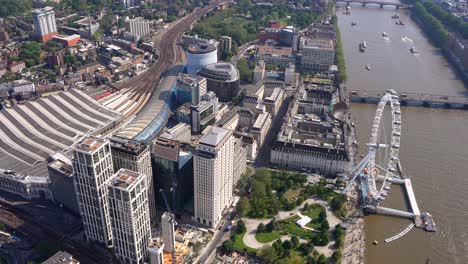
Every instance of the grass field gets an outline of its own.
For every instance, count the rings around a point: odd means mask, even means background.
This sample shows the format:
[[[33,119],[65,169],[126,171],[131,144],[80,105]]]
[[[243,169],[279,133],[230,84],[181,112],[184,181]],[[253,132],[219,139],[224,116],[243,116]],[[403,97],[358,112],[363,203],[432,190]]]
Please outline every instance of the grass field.
[[[304,239],[309,240],[313,238],[314,237],[314,233],[310,230],[304,229],[298,226],[296,223],[300,218],[298,215],[292,217],[278,222],[279,229],[280,233],[286,232],[287,233],[292,236],[296,235],[297,236]]]
[[[268,243],[276,240],[280,238],[281,236],[278,232],[274,231],[273,232],[263,233],[257,233],[255,236],[256,240],[261,243]]]
[[[284,193],[284,197],[288,202],[292,202],[296,200],[300,194],[303,189],[304,188],[300,188],[296,189],[290,189]]]
[[[258,250],[253,248],[251,248],[245,245],[243,241],[243,238],[245,234],[245,232],[240,234],[235,234],[234,245],[236,251],[243,252],[245,251],[250,253],[254,253],[258,252]]]

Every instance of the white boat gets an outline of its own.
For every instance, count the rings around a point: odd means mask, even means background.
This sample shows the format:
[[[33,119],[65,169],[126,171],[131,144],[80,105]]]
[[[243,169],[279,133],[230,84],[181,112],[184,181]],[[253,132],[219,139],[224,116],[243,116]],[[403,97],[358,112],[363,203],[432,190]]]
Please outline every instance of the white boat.
[[[370,70],[371,68],[369,64],[366,64],[365,68],[367,69],[365,70]]]
[[[415,47],[411,47],[410,50],[411,53],[415,54],[419,53],[418,52]]]
[[[386,32],[382,32],[382,37],[387,38],[388,38],[388,34]]]

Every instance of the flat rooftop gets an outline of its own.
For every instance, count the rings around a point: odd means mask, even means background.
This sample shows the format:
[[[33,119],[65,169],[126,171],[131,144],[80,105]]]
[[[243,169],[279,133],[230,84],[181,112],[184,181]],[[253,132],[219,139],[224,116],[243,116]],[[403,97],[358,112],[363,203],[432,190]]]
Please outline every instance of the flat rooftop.
[[[261,55],[265,55],[284,56],[288,56],[292,55],[292,48],[288,47],[280,47],[272,46],[262,45],[258,47],[258,49],[257,53]]]
[[[210,43],[196,43],[192,44],[189,44],[187,48],[186,47],[187,52],[191,53],[192,54],[202,54],[209,53],[215,51],[216,51],[216,47],[214,44]]]
[[[210,127],[206,130],[206,134],[199,140],[200,144],[209,145],[207,146],[217,147],[226,137],[230,135],[230,131],[227,129],[219,127],[212,127],[214,126]]]
[[[85,137],[82,141],[73,146],[75,151],[76,150],[82,152],[92,153],[101,148],[108,140],[106,139],[95,137]]]
[[[301,39],[301,47],[315,49],[330,50],[334,50],[334,47],[333,42],[331,39],[317,38],[313,38],[303,37],[303,39]]]
[[[130,190],[136,182],[137,180],[142,174],[130,170],[124,169],[120,169],[118,172],[113,175],[110,181],[110,186],[124,190]]]

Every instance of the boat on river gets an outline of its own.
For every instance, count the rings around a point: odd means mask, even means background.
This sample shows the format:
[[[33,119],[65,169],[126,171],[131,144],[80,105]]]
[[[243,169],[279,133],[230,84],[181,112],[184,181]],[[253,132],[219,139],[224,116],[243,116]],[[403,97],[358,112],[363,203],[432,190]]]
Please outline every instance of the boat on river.
[[[405,23],[400,20],[396,21],[395,20],[395,24],[400,25],[405,25]]]
[[[365,70],[370,70],[371,68],[369,64],[366,64],[365,68],[367,69]]]
[[[398,19],[399,17],[399,15],[398,14],[394,14],[393,16],[392,14],[392,19]]]
[[[418,52],[416,48],[415,47],[411,47],[410,50],[411,53],[413,54],[417,54]]]
[[[387,38],[388,38],[388,34],[386,32],[382,32],[382,37]]]
[[[363,52],[366,50],[367,46],[365,41],[364,41],[360,43],[359,46],[360,51]]]
[[[356,26],[357,24],[357,23],[353,21],[352,23],[351,21],[351,26]]]

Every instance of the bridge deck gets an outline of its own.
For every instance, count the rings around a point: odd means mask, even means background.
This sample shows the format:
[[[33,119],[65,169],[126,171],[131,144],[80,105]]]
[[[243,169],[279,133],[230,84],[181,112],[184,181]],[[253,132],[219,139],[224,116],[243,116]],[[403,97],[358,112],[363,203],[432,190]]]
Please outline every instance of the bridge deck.
[[[434,95],[428,94],[406,93],[400,93],[400,102],[402,106],[413,106],[436,107],[462,109],[468,110],[468,97],[462,96],[456,96]],[[351,91],[349,94],[351,102],[362,103],[371,103],[375,104],[379,102],[384,92],[378,91]]]
[[[405,189],[410,205],[412,211],[415,216],[416,216],[420,215],[420,211],[416,200],[410,179],[405,179]]]

